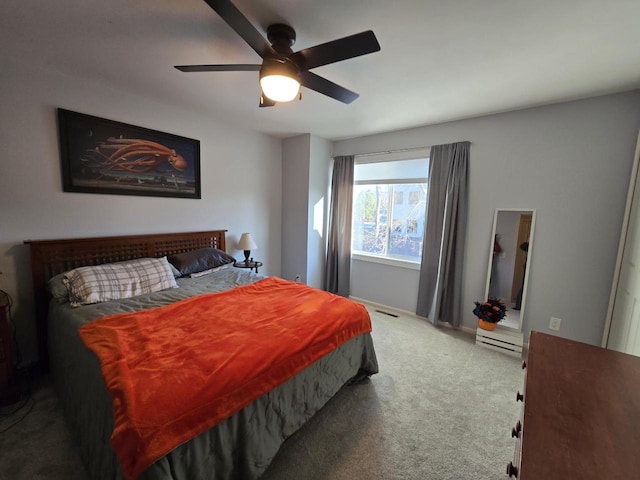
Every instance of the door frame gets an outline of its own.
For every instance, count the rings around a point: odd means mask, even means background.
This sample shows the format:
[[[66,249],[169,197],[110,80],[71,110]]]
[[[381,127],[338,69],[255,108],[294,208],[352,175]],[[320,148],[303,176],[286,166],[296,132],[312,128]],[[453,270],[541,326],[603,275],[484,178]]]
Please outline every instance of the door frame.
[[[601,345],[603,348],[607,348],[611,327],[612,318],[620,277],[623,257],[625,249],[632,206],[634,198],[634,194],[639,180],[638,176],[640,160],[640,132],[639,130],[634,156],[625,210],[620,238],[618,251],[609,302]]]

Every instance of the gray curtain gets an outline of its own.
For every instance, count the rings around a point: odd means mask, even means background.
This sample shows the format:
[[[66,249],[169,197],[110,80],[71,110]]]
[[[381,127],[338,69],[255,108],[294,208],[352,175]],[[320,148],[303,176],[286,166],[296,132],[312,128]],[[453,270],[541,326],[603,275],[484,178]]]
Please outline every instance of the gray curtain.
[[[462,301],[462,272],[468,207],[467,203],[468,165],[470,153],[470,142],[460,142],[452,144],[433,146],[430,153],[429,184],[424,235],[416,314],[427,317],[434,325],[439,321],[449,322],[454,327],[460,326]]]
[[[325,290],[345,297],[349,296],[350,265],[351,259],[351,238],[354,168],[354,155],[340,156],[334,158],[334,162],[331,189],[328,236],[327,253],[325,268]]]

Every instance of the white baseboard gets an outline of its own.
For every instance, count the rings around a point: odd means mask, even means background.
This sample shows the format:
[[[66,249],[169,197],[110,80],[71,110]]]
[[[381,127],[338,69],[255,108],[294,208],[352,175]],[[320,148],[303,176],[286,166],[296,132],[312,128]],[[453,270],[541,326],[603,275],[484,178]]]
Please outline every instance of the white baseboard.
[[[400,314],[427,321],[430,321],[425,317],[420,316],[413,312],[408,311],[394,307],[389,306],[375,302],[357,297],[349,296],[349,298],[357,302],[362,303],[381,310],[387,311],[387,312]],[[474,328],[462,325],[458,328],[466,333],[474,335],[476,334],[476,328]],[[445,322],[438,322],[439,326],[450,328],[454,329],[449,323]]]

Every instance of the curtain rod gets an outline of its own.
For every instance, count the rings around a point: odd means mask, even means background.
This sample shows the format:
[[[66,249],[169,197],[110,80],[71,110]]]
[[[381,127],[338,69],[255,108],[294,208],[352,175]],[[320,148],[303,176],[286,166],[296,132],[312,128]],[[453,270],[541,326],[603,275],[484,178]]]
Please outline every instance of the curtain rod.
[[[383,151],[354,154],[354,156],[359,157],[379,155],[406,152],[416,151],[423,150],[430,150],[431,146],[424,146],[422,147],[417,147],[397,149]],[[473,144],[473,142],[469,141],[470,144]]]

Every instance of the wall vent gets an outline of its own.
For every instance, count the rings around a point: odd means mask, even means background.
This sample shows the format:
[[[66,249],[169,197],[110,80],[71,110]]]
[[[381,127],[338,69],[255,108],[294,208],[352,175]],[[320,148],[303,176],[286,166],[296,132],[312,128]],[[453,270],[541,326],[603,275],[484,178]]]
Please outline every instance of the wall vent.
[[[523,333],[510,331],[497,328],[497,330],[489,331],[478,328],[476,332],[476,344],[481,346],[508,354],[514,356],[521,357],[523,349]]]

